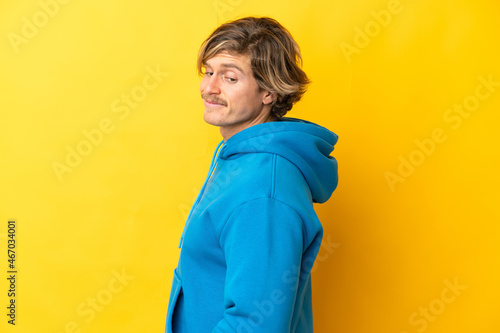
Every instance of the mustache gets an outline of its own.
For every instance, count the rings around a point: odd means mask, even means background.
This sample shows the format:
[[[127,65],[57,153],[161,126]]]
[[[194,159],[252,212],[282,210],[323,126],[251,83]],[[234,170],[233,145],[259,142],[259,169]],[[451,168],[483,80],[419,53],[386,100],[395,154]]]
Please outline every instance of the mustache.
[[[210,102],[225,105],[223,106],[227,106],[227,103],[223,100],[217,97],[208,95],[209,94],[203,93],[201,95],[202,99],[207,101]]]

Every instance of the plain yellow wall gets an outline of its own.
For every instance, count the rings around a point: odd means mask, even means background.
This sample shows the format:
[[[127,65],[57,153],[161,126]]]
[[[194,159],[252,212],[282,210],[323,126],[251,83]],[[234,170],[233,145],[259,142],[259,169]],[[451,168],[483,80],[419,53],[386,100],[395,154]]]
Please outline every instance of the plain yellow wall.
[[[0,2],[0,247],[2,272],[7,276],[7,220],[16,219],[16,326],[7,325],[8,280],[1,278],[2,332],[162,332],[172,275],[179,253],[177,246],[187,213],[205,177],[212,152],[220,138],[219,130],[203,123],[195,63],[199,45],[217,25],[234,18],[253,15],[274,17],[290,30],[302,48],[305,69],[313,82],[307,94],[288,115],[315,121],[337,133],[340,138],[334,154],[339,162],[340,185],[328,203],[316,206],[326,233],[313,275],[315,331],[351,333],[498,332],[499,265],[499,151],[500,61],[498,3],[493,1],[452,0],[270,1],[227,0],[209,1],[105,1],[32,0]]]

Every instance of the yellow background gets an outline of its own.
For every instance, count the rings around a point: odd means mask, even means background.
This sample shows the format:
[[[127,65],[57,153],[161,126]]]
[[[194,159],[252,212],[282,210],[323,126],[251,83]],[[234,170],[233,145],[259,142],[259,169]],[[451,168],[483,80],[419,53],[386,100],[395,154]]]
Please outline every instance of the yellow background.
[[[313,82],[303,100],[288,114],[323,124],[341,137],[333,155],[339,160],[340,185],[329,202],[316,208],[325,228],[324,244],[313,272],[315,331],[351,333],[498,332],[500,228],[498,160],[500,85],[482,86],[481,79],[500,82],[499,3],[493,0],[309,1],[263,1],[259,0],[179,1],[21,1],[7,0],[0,3],[0,258],[2,273],[7,271],[7,219],[17,220],[17,326],[7,325],[7,280],[1,274],[1,332],[163,332],[172,274],[179,254],[177,247],[187,213],[205,177],[213,150],[220,139],[219,130],[203,123],[195,63],[199,45],[217,25],[233,18],[254,15],[274,17],[292,32],[302,49],[305,69]],[[58,177],[53,163],[66,164],[68,149],[79,148],[88,154]],[[125,109],[121,98],[134,92],[140,101]],[[85,134],[99,128],[94,145],[85,147]],[[449,108],[465,103],[475,110],[459,115]],[[155,82],[147,77],[150,70],[162,72]],[[450,291],[449,284],[458,283],[462,289]],[[412,159],[414,166],[399,166]]]

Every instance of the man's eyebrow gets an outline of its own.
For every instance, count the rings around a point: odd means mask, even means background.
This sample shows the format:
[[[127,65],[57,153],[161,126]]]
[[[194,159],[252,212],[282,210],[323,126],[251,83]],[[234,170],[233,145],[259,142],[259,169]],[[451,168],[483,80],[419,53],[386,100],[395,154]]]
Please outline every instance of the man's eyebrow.
[[[231,63],[224,63],[220,65],[224,68],[234,68],[241,72],[242,73],[244,73],[243,69],[241,69],[238,65]]]
[[[242,68],[237,65],[233,63],[223,63],[222,62],[221,67],[226,68],[234,68],[241,72],[241,73],[245,74],[245,73]],[[206,66],[211,67],[206,61],[204,64],[203,62],[203,66],[206,67]]]

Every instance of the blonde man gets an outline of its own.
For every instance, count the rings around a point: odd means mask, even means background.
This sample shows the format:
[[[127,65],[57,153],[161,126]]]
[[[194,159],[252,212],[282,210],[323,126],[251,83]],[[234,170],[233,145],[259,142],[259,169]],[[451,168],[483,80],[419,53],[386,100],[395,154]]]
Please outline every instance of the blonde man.
[[[204,105],[204,121],[219,127],[223,139],[215,151],[207,178],[189,214],[181,240],[182,247],[178,265],[175,270],[167,315],[166,332],[182,333],[225,332],[252,333],[312,332],[311,269],[319,249],[323,230],[313,208],[313,202],[326,202],[337,185],[337,162],[330,156],[338,137],[325,128],[307,121],[283,117],[303,95],[309,81],[301,66],[300,49],[288,31],[272,18],[248,17],[224,24],[215,30],[202,45],[198,59],[198,70],[203,77],[199,88]]]

